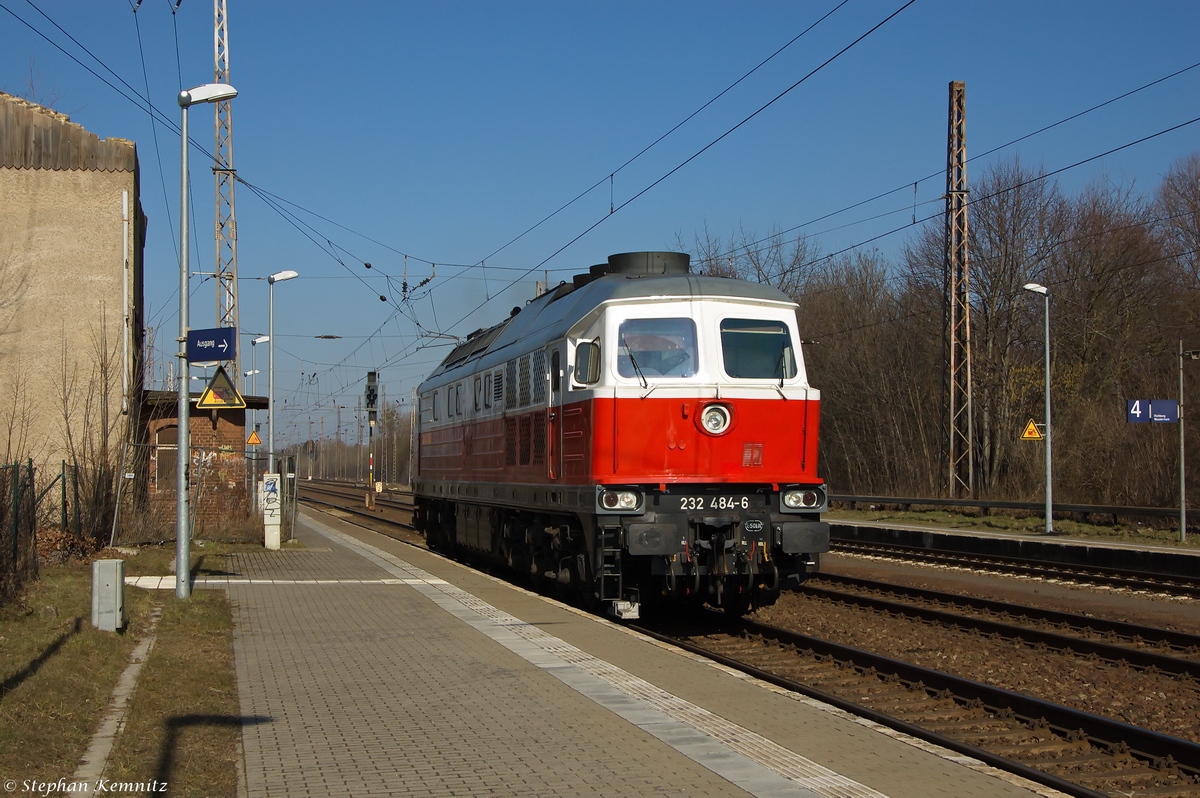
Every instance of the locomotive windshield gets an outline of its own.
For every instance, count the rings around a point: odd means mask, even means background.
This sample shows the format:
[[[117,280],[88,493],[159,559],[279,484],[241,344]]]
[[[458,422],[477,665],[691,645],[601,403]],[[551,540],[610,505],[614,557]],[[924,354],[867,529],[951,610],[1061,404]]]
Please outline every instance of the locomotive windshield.
[[[781,321],[727,318],[721,321],[721,339],[724,369],[730,378],[760,379],[782,379],[797,376],[797,366],[794,351],[787,326]]]
[[[618,374],[623,377],[692,377],[696,372],[696,324],[691,318],[657,318],[653,319],[629,319],[620,323],[618,338]]]

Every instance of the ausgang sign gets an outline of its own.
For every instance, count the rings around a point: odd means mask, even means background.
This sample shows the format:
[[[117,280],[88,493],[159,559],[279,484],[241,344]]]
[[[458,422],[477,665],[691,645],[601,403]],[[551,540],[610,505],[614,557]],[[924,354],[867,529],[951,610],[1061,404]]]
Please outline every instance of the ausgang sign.
[[[204,330],[190,330],[187,337],[186,350],[186,358],[191,363],[215,363],[221,361],[230,361],[236,359],[237,329],[232,327],[226,327]]]

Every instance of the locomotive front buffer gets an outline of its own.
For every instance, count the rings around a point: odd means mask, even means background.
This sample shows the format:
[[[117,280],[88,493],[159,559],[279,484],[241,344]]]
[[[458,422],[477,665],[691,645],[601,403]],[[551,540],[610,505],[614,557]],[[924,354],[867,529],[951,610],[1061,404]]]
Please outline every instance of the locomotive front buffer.
[[[818,519],[827,509],[827,497],[824,485],[720,484],[674,484],[651,486],[598,486],[596,508],[603,546],[596,552],[599,598],[610,603],[610,613],[620,618],[637,617],[642,601],[659,597],[710,604],[737,613],[774,603],[781,591],[796,588],[819,563],[819,555],[829,550],[829,524]],[[643,595],[648,589],[658,596]]]

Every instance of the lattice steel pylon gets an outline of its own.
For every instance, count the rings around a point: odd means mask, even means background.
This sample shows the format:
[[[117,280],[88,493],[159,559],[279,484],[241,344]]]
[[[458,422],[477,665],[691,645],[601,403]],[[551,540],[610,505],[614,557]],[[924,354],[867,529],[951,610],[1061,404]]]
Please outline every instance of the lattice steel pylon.
[[[947,339],[949,387],[948,407],[949,417],[948,455],[949,496],[953,498],[963,493],[973,499],[975,495],[974,441],[970,341],[970,302],[968,256],[968,187],[966,170],[965,123],[965,82],[954,81],[949,84],[949,114],[944,267],[948,320]]]
[[[217,327],[238,327],[237,258],[237,230],[235,210],[235,194],[236,172],[234,168],[231,107],[229,99],[215,103],[215,141],[216,163],[214,167],[216,204],[215,225]],[[228,20],[225,0],[214,0],[214,50],[215,82],[229,84]],[[241,372],[235,365],[231,372],[236,386],[240,382]]]

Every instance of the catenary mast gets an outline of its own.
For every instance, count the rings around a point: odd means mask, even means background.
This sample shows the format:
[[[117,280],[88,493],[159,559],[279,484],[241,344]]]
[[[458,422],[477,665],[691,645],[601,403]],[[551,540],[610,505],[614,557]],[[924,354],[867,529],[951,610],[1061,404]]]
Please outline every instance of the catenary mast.
[[[949,83],[949,114],[945,232],[945,278],[948,310],[949,432],[949,497],[975,497],[975,473],[973,451],[974,436],[970,347],[970,303],[968,257],[968,188],[966,168],[965,127],[965,82],[956,81]]]
[[[217,326],[238,328],[237,259],[237,231],[235,211],[235,193],[236,171],[234,167],[231,106],[229,99],[215,103],[215,142],[216,164],[214,168],[216,205],[215,249],[216,255]],[[229,84],[229,50],[226,0],[214,0],[214,50],[215,82]],[[241,382],[241,372],[236,363],[230,376],[237,386]]]

